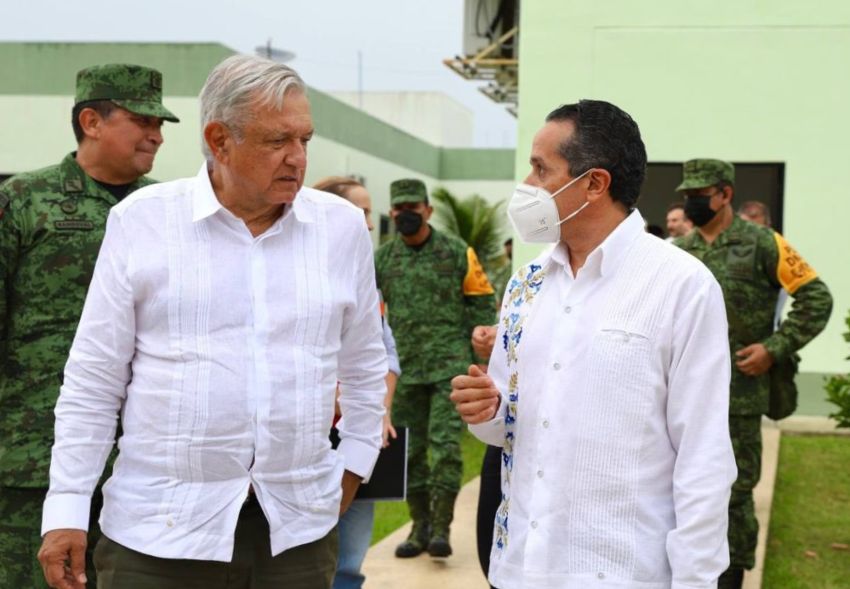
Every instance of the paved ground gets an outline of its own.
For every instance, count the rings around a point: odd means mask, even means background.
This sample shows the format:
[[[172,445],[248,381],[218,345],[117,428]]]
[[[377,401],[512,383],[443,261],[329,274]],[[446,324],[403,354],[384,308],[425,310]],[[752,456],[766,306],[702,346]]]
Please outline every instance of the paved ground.
[[[452,543],[455,553],[452,557],[442,560],[432,559],[426,555],[411,559],[398,559],[393,556],[394,547],[406,538],[409,531],[409,524],[398,530],[370,549],[364,565],[364,571],[367,577],[364,589],[489,589],[479,566],[476,552],[475,531],[475,516],[478,493],[478,478],[463,486],[456,508],[456,519],[452,527]],[[777,423],[765,418],[763,425],[763,451],[761,480],[755,491],[755,500],[760,529],[756,568],[746,574],[743,589],[760,589],[766,541],[769,528],[769,519],[778,460],[779,441],[781,431],[800,433],[821,433],[826,432],[850,435],[850,431],[835,432],[834,422],[824,417],[792,417]]]
[[[446,559],[433,559],[426,554],[410,559],[398,559],[394,557],[394,547],[406,538],[410,530],[410,523],[404,526],[371,548],[363,565],[367,579],[363,589],[489,589],[478,562],[476,543],[475,521],[479,488],[479,482],[477,478],[463,487],[456,503],[455,518],[451,530],[451,543],[455,554]]]

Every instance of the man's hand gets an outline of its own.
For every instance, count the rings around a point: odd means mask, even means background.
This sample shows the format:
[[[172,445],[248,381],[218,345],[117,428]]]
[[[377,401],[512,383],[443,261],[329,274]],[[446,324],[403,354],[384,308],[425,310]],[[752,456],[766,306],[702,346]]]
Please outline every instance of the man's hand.
[[[469,424],[477,424],[491,420],[495,415],[499,407],[500,399],[499,391],[495,387],[491,378],[476,365],[470,365],[467,375],[456,376],[452,381],[452,392],[450,397],[463,421]]]
[[[389,408],[387,410],[383,418],[382,439],[382,448],[388,447],[389,443],[389,438],[396,439],[397,437],[397,432],[392,424],[391,417]]]
[[[477,326],[473,329],[471,343],[476,356],[484,360],[488,360],[492,352],[495,342],[497,331],[496,326]]]
[[[362,481],[362,478],[350,471],[346,470],[345,469],[342,480],[342,498],[340,506],[340,517],[346,512],[352,502],[357,491]]]
[[[748,346],[736,352],[737,361],[736,365],[741,372],[748,376],[759,376],[766,373],[770,369],[774,362],[772,355],[767,350],[763,344],[757,343]]]
[[[85,531],[76,529],[57,529],[49,532],[44,536],[43,543],[38,553],[38,559],[42,566],[47,584],[51,587],[58,589],[85,589],[87,579],[85,573],[85,554],[87,542],[87,535]]]

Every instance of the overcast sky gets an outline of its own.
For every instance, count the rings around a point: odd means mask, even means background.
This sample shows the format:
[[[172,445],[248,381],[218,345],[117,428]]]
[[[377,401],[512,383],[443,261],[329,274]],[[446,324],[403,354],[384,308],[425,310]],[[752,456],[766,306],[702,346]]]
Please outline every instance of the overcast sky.
[[[275,46],[297,53],[291,64],[311,86],[321,90],[356,90],[358,85],[357,52],[363,53],[363,91],[414,90],[443,91],[475,112],[475,145],[483,147],[514,147],[517,121],[503,109],[480,93],[473,82],[465,81],[442,64],[442,60],[462,52],[463,0],[238,0],[139,0],[132,2],[97,0],[0,0],[0,41],[219,42],[241,52],[251,52],[271,38]]]

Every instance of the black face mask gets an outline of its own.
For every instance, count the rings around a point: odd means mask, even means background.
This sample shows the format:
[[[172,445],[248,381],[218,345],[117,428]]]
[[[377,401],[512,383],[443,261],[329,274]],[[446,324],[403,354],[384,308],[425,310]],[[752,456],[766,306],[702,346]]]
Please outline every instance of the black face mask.
[[[403,236],[410,236],[416,234],[420,229],[423,223],[423,219],[422,215],[410,210],[403,210],[395,217],[395,223],[398,230]]]
[[[696,196],[689,196],[685,199],[684,208],[685,214],[696,226],[701,227],[707,224],[716,216],[717,212],[710,207],[710,201],[713,196],[694,195]]]

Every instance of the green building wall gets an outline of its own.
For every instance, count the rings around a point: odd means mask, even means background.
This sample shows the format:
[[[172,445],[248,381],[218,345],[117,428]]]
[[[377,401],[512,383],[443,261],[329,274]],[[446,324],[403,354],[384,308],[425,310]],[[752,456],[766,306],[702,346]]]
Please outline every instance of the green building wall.
[[[56,163],[75,146],[70,120],[76,72],[89,65],[113,62],[136,63],[156,68],[163,73],[164,102],[182,121],[178,124],[166,123],[163,133],[165,141],[158,154],[152,176],[163,181],[195,174],[201,166],[199,108],[197,96],[210,70],[234,51],[218,43],[184,44],[154,43],[0,43],[0,174],[11,174]],[[373,197],[375,212],[382,213],[389,209],[388,183],[401,177],[416,177],[425,181],[429,187],[444,186],[459,196],[477,193],[494,202],[509,197],[513,186],[514,151],[505,149],[449,149],[431,145],[315,89],[308,89],[317,135],[311,144],[307,180],[309,185],[325,175],[356,174],[364,178]]]
[[[683,161],[695,157],[716,157],[737,162],[785,162],[784,234],[830,286],[837,304],[827,330],[803,350],[802,370],[809,373],[846,372],[847,347],[842,338],[843,320],[850,305],[850,231],[850,202],[845,189],[849,155],[850,119],[846,114],[850,93],[850,2],[828,0],[813,5],[785,0],[771,2],[720,0],[711,3],[678,0],[582,2],[558,0],[534,0],[521,3],[519,132],[516,156],[517,179],[525,176],[530,143],[546,114],[556,106],[583,98],[610,100],[631,114],[640,125],[651,162]],[[527,260],[538,250],[520,246],[517,257]]]

